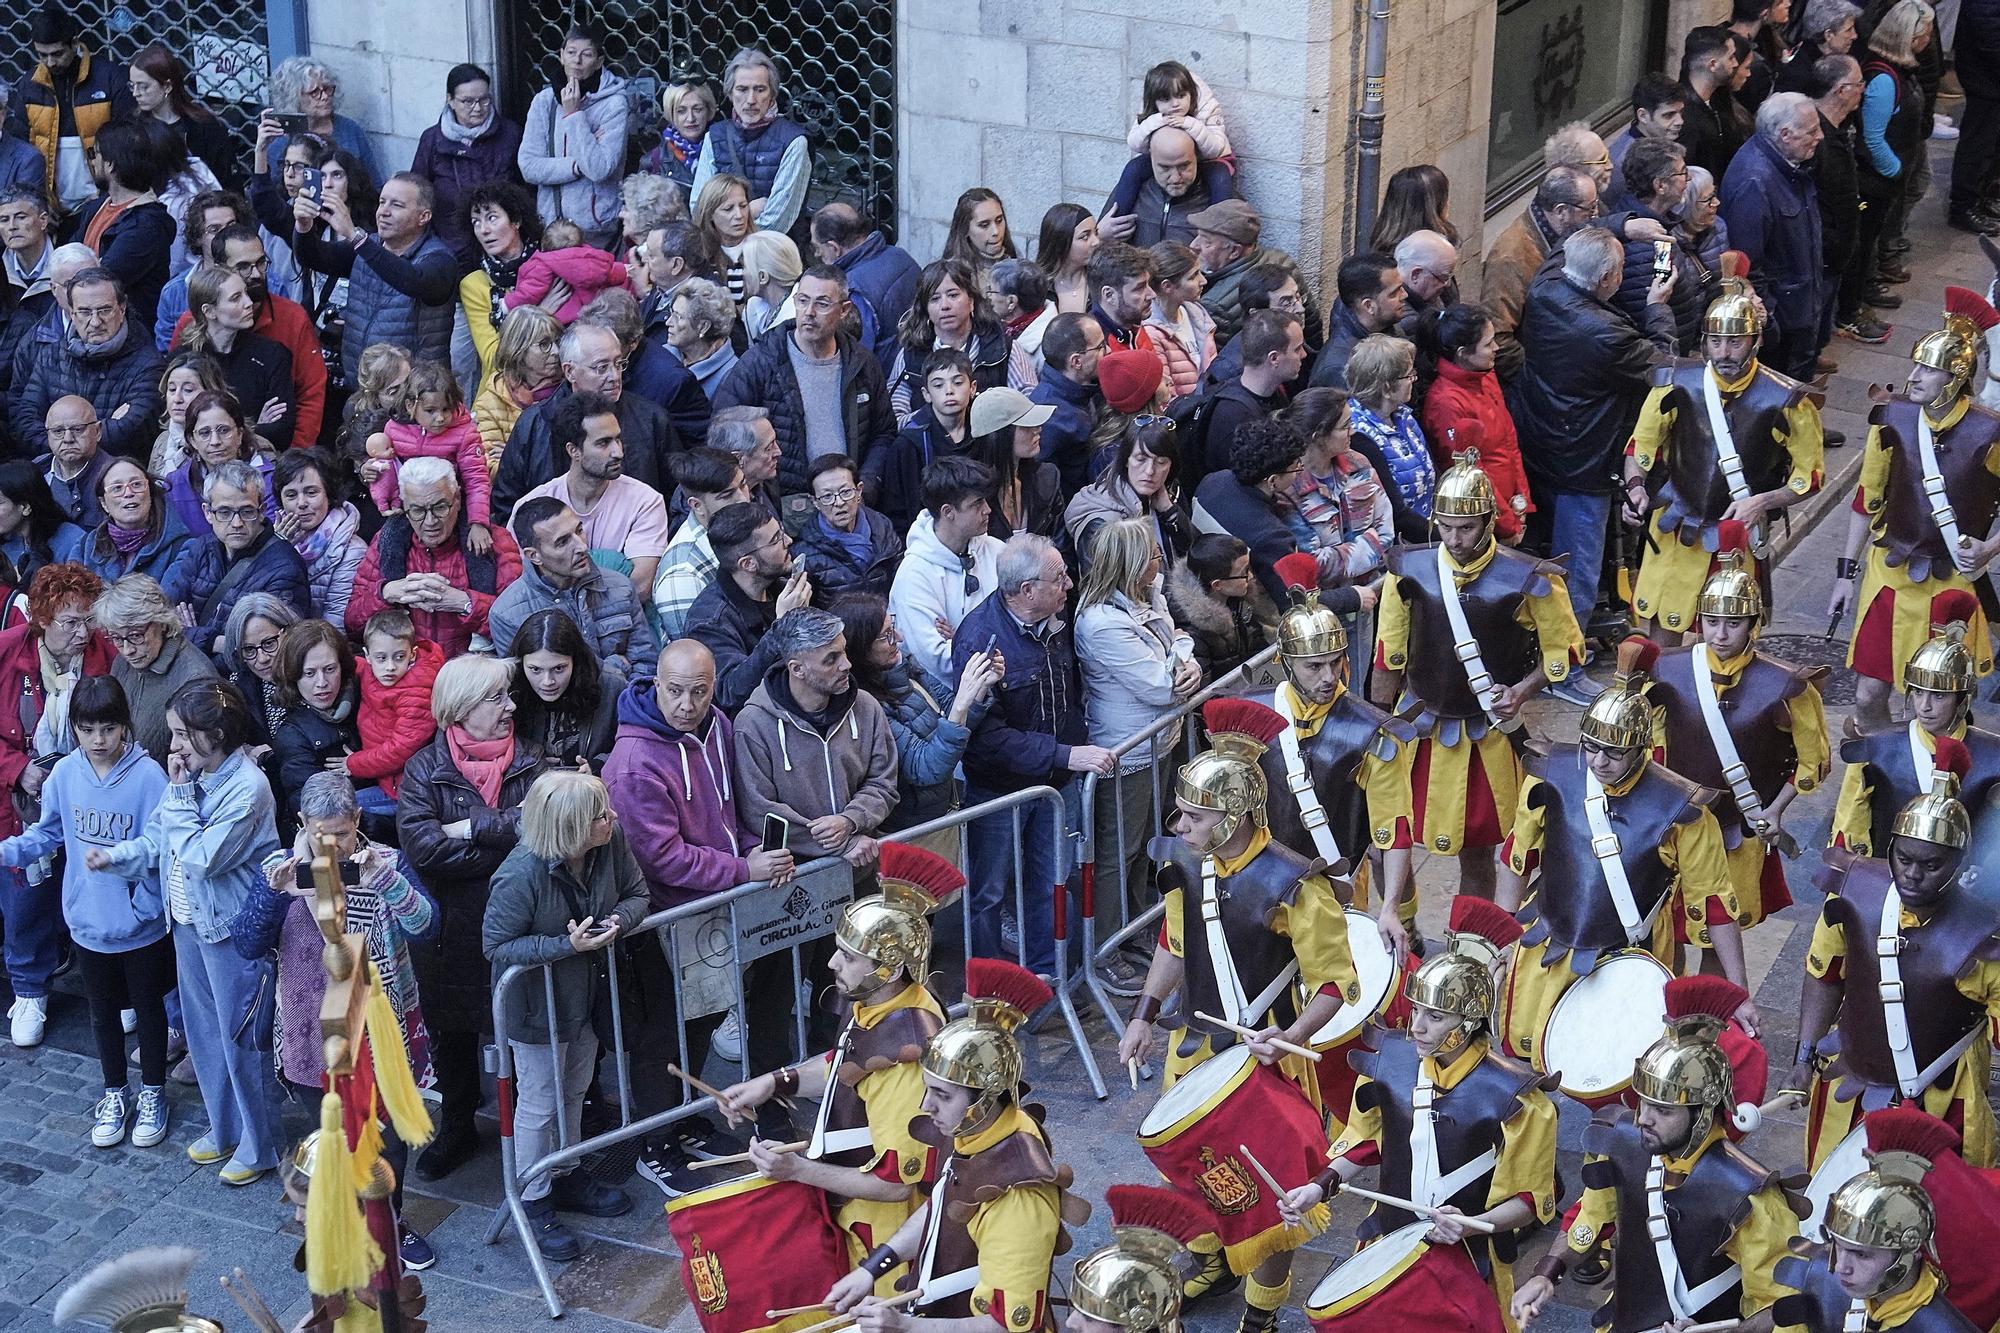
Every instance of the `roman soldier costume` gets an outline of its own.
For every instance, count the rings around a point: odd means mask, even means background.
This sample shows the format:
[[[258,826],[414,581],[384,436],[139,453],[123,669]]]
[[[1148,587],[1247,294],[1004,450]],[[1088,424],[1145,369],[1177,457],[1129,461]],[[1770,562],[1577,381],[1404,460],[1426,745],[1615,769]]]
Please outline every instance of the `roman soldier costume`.
[[[1982,1168],[1994,1162],[1994,1125],[1985,1084],[1990,1063],[1989,1022],[2000,1010],[2000,912],[1959,884],[1970,832],[1967,812],[1955,793],[1967,758],[1956,741],[1939,739],[1933,789],[1908,804],[1891,825],[1892,845],[1904,839],[1930,860],[1945,852],[1942,874],[1898,869],[1895,859],[1871,859],[1838,850],[1827,852],[1821,886],[1828,895],[1810,946],[1800,1025],[1800,1060],[1814,1065],[1808,1124],[1808,1153],[1815,1168],[1863,1116],[1896,1103],[1913,1102],[1961,1132],[1967,1160]]]
[[[1507,964],[1499,995],[1499,1030],[1505,1051],[1551,1073],[1541,1039],[1557,1000],[1610,956],[1640,950],[1674,971],[1686,925],[1735,920],[1739,913],[1720,827],[1709,808],[1718,795],[1650,760],[1657,711],[1647,698],[1651,670],[1660,656],[1657,646],[1637,636],[1621,645],[1619,678],[1587,708],[1580,728],[1581,744],[1529,748],[1515,828],[1503,852],[1513,876],[1503,882],[1501,903],[1511,905],[1506,889],[1539,870],[1534,894],[1516,909],[1525,934]],[[1586,761],[1584,746],[1628,758],[1623,777],[1601,782]],[[1651,1024],[1651,1015],[1603,1014],[1604,1021]]]
[[[103,1262],[85,1273],[64,1291],[52,1312],[54,1325],[86,1322],[109,1327],[116,1333],[224,1333],[223,1323],[187,1311],[189,1277],[201,1256],[197,1250],[183,1246],[159,1246],[135,1250]]]
[[[1593,1321],[1614,1333],[1648,1333],[1673,1320],[1705,1322],[1751,1317],[1771,1306],[1787,1290],[1772,1277],[1773,1265],[1785,1255],[1807,1207],[1777,1177],[1730,1142],[1727,1128],[1754,1123],[1755,1105],[1737,1104],[1737,1078],[1720,1038],[1743,990],[1719,977],[1694,977],[1669,984],[1667,1032],[1635,1062],[1631,1088],[1640,1099],[1657,1105],[1688,1108],[1692,1113],[1687,1138],[1667,1152],[1651,1152],[1629,1109],[1603,1107],[1585,1132],[1584,1195],[1564,1242],[1577,1257],[1589,1253],[1604,1228],[1615,1223],[1620,1237],[1612,1252],[1612,1294]],[[1553,1254],[1537,1266],[1536,1276],[1555,1281],[1563,1266]]]
[[[2000,788],[2000,735],[1970,724],[1971,705],[1978,678],[1972,651],[1966,646],[1965,635],[1979,608],[1975,596],[1957,588],[1939,595],[1932,604],[1935,621],[1931,635],[1902,668],[1902,688],[1954,695],[1959,703],[1949,723],[1935,735],[1914,717],[1905,725],[1851,734],[1839,748],[1846,767],[1833,822],[1831,844],[1867,856],[1886,851],[1891,822],[1902,808],[1931,787],[1935,772],[1936,735],[1957,739],[1967,752],[1968,770],[1959,793],[1969,812],[1987,810],[1991,793]]]
[[[1960,1153],[1962,1140],[1954,1129],[1915,1106],[1906,1104],[1875,1112],[1864,1122],[1868,1154],[1875,1159],[1891,1153],[1920,1166],[1921,1187],[1931,1200],[1936,1221],[1930,1256],[1944,1280],[1946,1299],[1979,1330],[2000,1325],[2000,1266],[1992,1263],[1994,1238],[2000,1235],[2000,1172],[1969,1167]]]
[[[1486,538],[1481,553],[1462,565],[1441,543],[1394,547],[1385,556],[1389,572],[1377,610],[1376,669],[1401,673],[1403,689],[1394,711],[1419,737],[1400,751],[1410,774],[1414,841],[1442,855],[1498,846],[1511,831],[1521,770],[1512,737],[1520,721],[1500,717],[1493,708],[1502,691],[1541,670],[1549,682],[1562,681],[1580,663],[1583,644],[1559,567],[1495,542],[1490,524],[1496,509],[1492,485],[1468,452],[1437,481],[1434,515],[1486,519]],[[1377,825],[1376,846],[1392,846],[1395,829]]]
[[[1764,615],[1764,601],[1754,578],[1735,552],[1747,539],[1739,524],[1725,524],[1723,566],[1704,583],[1697,605],[1698,615],[1747,619],[1754,623],[1749,647],[1733,658],[1721,661],[1705,641],[1666,651],[1659,656],[1646,699],[1660,709],[1660,762],[1676,774],[1717,792],[1709,807],[1721,829],[1738,910],[1737,925],[1746,929],[1791,903],[1779,852],[1785,840],[1767,812],[1787,787],[1809,793],[1826,775],[1829,759],[1824,710],[1817,684],[1828,669],[1797,667],[1756,650],[1754,624]],[[1708,923],[1686,920],[1685,938],[1699,946],[1710,946]]]
[[[1630,457],[1645,476],[1650,537],[1636,583],[1633,607],[1637,618],[1677,632],[1694,628],[1696,599],[1719,551],[1720,522],[1733,503],[1783,488],[1801,497],[1819,488],[1823,478],[1823,435],[1818,411],[1802,385],[1753,359],[1735,380],[1724,381],[1706,360],[1679,359],[1657,369],[1654,388],[1642,410],[1629,447]],[[1703,319],[1703,334],[1730,337],[1761,335],[1763,321],[1751,296],[1730,294],[1710,304]],[[1753,572],[1768,589],[1768,534],[1752,533]]]
[[[1934,601],[1947,590],[1978,591],[1960,562],[1966,559],[1965,543],[1984,540],[2000,510],[2000,415],[1974,401],[1970,386],[1980,343],[1979,318],[1993,316],[1992,308],[1967,288],[1947,287],[1945,327],[1918,340],[1911,355],[1916,365],[1945,372],[1951,377],[1934,400],[1919,405],[1902,395],[1873,408],[1857,496],[1870,524],[1864,571],[1843,560],[1841,578],[1861,577],[1848,663],[1859,674],[1895,684],[1898,665],[1909,661],[1931,632]],[[1989,602],[1974,608],[1965,638],[1980,676],[1993,670],[1986,623],[1996,608]]]
[[[1090,1323],[1085,1333],[1179,1333],[1182,1289],[1178,1266],[1187,1246],[1202,1235],[1211,1225],[1194,1203],[1175,1191],[1119,1184],[1106,1190],[1106,1203],[1112,1217],[1113,1242],[1077,1260],[1069,1289],[1072,1309]]]

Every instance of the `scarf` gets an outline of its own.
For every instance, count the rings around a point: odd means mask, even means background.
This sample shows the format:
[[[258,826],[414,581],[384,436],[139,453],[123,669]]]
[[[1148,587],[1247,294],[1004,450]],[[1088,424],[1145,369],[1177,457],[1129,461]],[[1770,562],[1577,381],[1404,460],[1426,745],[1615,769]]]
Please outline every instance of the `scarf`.
[[[693,162],[698,159],[701,149],[701,141],[687,139],[670,124],[663,126],[660,132],[661,145],[664,153],[683,163]]]
[[[767,113],[761,118],[755,121],[747,121],[738,113],[732,113],[732,120],[739,130],[751,135],[759,134],[778,119],[778,110],[774,99]]]
[[[128,559],[138,553],[147,542],[151,534],[150,526],[136,529],[128,529],[113,521],[108,521],[106,527],[113,547],[119,555]]]
[[[500,299],[516,287],[521,266],[538,251],[536,246],[524,241],[521,253],[511,260],[501,260],[482,252],[480,263],[492,283],[492,316],[496,327],[505,311]]]
[[[854,532],[845,532],[835,528],[822,514],[816,520],[821,530],[843,553],[848,562],[857,570],[866,571],[870,566],[874,549],[864,514],[859,516]]]
[[[448,746],[455,766],[472,784],[488,807],[497,808],[506,772],[515,755],[515,738],[510,721],[506,734],[496,740],[484,741],[473,739],[461,726],[453,725],[445,729]]]
[[[457,143],[469,145],[491,132],[497,122],[497,105],[489,104],[486,118],[476,126],[467,127],[460,124],[448,106],[444,111],[439,122],[440,133],[443,137]]]
[[[99,344],[86,344],[78,333],[71,331],[65,335],[64,346],[69,355],[81,359],[92,360],[113,358],[123,350],[129,338],[131,326],[129,321],[104,342]]]

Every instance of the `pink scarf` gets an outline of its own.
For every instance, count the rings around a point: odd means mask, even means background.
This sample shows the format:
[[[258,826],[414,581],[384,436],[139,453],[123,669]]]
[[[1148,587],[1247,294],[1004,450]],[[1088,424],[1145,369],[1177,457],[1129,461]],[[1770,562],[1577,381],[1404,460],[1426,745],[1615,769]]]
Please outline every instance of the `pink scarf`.
[[[488,807],[497,808],[506,772],[515,754],[515,739],[510,720],[505,736],[492,740],[476,740],[457,724],[446,728],[446,738],[455,766],[472,784]]]

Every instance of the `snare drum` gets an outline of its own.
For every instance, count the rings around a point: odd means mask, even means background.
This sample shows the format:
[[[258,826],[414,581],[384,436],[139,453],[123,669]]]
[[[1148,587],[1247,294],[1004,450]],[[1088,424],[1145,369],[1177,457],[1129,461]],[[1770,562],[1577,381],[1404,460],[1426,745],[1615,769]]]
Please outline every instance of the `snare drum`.
[[[672,1199],[666,1204],[669,1231],[679,1251],[682,1279],[704,1333],[785,1333],[823,1320],[826,1312],[818,1309],[772,1322],[765,1311],[819,1302],[850,1269],[846,1242],[829,1215],[825,1193],[796,1181],[776,1181],[753,1175],[719,1183]]]
[[[1858,1124],[1841,1141],[1813,1173],[1804,1191],[1811,1211],[1800,1223],[1801,1234],[1811,1241],[1824,1243],[1823,1224],[1827,1206],[1833,1194],[1848,1181],[1870,1169],[1870,1164],[1866,1155],[1867,1139],[1865,1124]]]
[[[1664,988],[1672,974],[1654,956],[1640,951],[1620,952],[1601,957],[1596,968],[1565,991],[1552,1009],[1542,1039],[1543,1064],[1558,1077],[1561,1092],[1587,1105],[1601,1105],[1620,1095],[1630,1084],[1634,1063],[1661,1035],[1665,1021]]]
[[[1324,1050],[1348,1041],[1393,998],[1399,971],[1397,963],[1382,942],[1373,916],[1348,907],[1344,912],[1348,948],[1358,976],[1361,997],[1354,1003],[1343,1003],[1333,1016],[1312,1036],[1310,1044],[1316,1049]]]
[[[1217,1216],[1217,1230],[1233,1272],[1244,1275],[1265,1258],[1297,1247],[1325,1227],[1325,1205],[1315,1208],[1303,1228],[1285,1225],[1269,1187],[1244,1158],[1240,1147],[1245,1144],[1286,1191],[1309,1182],[1326,1164],[1329,1146],[1318,1112],[1296,1085],[1276,1070],[1259,1064],[1244,1045],[1227,1048],[1188,1071],[1163,1095],[1142,1122],[1137,1137],[1147,1157],[1174,1188],[1199,1199]]]
[[[1431,1246],[1425,1239],[1433,1224],[1423,1220],[1390,1232],[1332,1269],[1312,1290],[1304,1306],[1315,1333],[1380,1333],[1381,1329],[1428,1328],[1476,1333],[1505,1333],[1497,1300],[1461,1245]],[[1386,1293],[1391,1297],[1385,1305],[1374,1303]]]

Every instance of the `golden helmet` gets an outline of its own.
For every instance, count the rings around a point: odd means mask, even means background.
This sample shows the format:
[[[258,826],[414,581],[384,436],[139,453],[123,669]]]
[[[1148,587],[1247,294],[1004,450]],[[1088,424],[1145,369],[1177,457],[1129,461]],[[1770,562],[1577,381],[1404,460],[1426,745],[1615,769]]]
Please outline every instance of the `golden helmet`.
[[[1942,407],[1956,401],[1969,387],[1982,339],[1982,323],[1990,323],[1994,316],[1993,308],[1974,292],[1964,287],[1947,287],[1943,327],[1920,338],[1911,353],[1913,363],[1947,373],[1951,379],[1931,406]]]
[[[1722,977],[1701,975],[1673,979],[1666,988],[1666,1032],[1635,1060],[1632,1088],[1641,1099],[1659,1105],[1693,1109],[1688,1146],[1703,1142],[1720,1116],[1726,1127],[1735,1100],[1734,1070],[1720,1038],[1734,1012],[1748,996],[1744,990]]]
[[[1823,1225],[1828,1237],[1859,1248],[1892,1251],[1898,1256],[1870,1291],[1858,1294],[1864,1299],[1878,1298],[1902,1287],[1931,1250],[1936,1227],[1935,1204],[1921,1183],[1931,1164],[1929,1160],[1906,1151],[1870,1152],[1871,1168],[1843,1183],[1828,1200]]]
[[[1965,642],[1969,626],[1979,607],[1975,594],[1963,589],[1949,589],[1933,600],[1931,636],[1913,654],[1903,670],[1903,688],[1967,694],[1966,707],[1970,705],[1970,693],[1977,685],[1977,669],[1973,654]]]
[[[1653,742],[1657,709],[1647,701],[1645,690],[1661,649],[1643,636],[1634,635],[1621,642],[1618,652],[1618,671],[1612,688],[1603,691],[1589,706],[1580,724],[1580,736],[1610,748],[1648,750]]]
[[[1750,557],[1748,531],[1742,523],[1731,520],[1718,525],[1716,560],[1717,568],[1707,576],[1700,589],[1697,600],[1697,614],[1728,617],[1761,619],[1765,609],[1762,594]]]
[[[1970,840],[1970,823],[1967,809],[1959,797],[1960,783],[1970,769],[1970,754],[1962,742],[1947,736],[1933,738],[1935,750],[1932,759],[1935,774],[1931,789],[1913,798],[1899,810],[1892,824],[1891,835],[1960,850],[1967,848]]]
[[[1258,760],[1287,725],[1280,714],[1253,699],[1216,698],[1203,705],[1203,718],[1210,745],[1177,771],[1175,795],[1179,801],[1196,808],[1223,812],[1225,818],[1214,836],[1214,847],[1228,841],[1246,816],[1259,828],[1267,827],[1268,786]]]
[[[1460,1019],[1458,1035],[1447,1046],[1453,1050],[1489,1022],[1495,998],[1494,968],[1505,948],[1520,938],[1523,929],[1509,913],[1491,902],[1462,894],[1454,899],[1444,948],[1428,957],[1408,975],[1403,989],[1410,1003]]]
[[[929,913],[953,899],[965,886],[965,878],[952,864],[936,854],[912,844],[884,842],[877,874],[882,893],[854,900],[844,908],[834,927],[838,945],[876,964],[875,977],[886,983],[901,970],[909,980],[921,980],[933,945]]]
[[[1454,455],[1454,462],[1438,479],[1434,490],[1432,511],[1434,517],[1483,517],[1490,520],[1498,510],[1494,489],[1486,473],[1477,466],[1478,454],[1476,449],[1467,449]]]
[[[1764,329],[1764,320],[1753,297],[1747,294],[1729,293],[1719,297],[1708,306],[1702,321],[1702,334],[1729,337],[1761,335]]]
[[[1177,1327],[1182,1300],[1182,1283],[1177,1266],[1186,1246],[1214,1227],[1187,1198],[1169,1189],[1117,1184],[1106,1191],[1113,1222],[1114,1243],[1091,1252],[1076,1263],[1070,1290],[1072,1305],[1087,1317],[1122,1327],[1130,1333],[1152,1333]]]
[[[1292,602],[1279,618],[1277,639],[1280,659],[1295,659],[1344,654],[1348,647],[1347,634],[1338,614],[1321,604],[1318,583],[1318,562],[1309,552],[1294,552],[1276,561],[1276,574],[1292,591]]]
[[[224,1333],[221,1323],[187,1312],[188,1279],[201,1254],[186,1246],[159,1246],[136,1250],[97,1265],[64,1291],[53,1312],[53,1324],[86,1322],[108,1326],[116,1333]]]
[[[278,1171],[281,1189],[290,1201],[301,1206],[305,1203],[309,1184],[312,1177],[322,1130],[316,1129],[306,1134],[286,1157],[279,1162]],[[361,1193],[361,1197],[368,1199],[388,1198],[395,1188],[395,1173],[389,1163],[378,1154],[372,1164],[370,1184]]]
[[[979,1094],[960,1125],[949,1128],[952,1134],[963,1134],[987,1124],[1016,1093],[1022,1076],[1023,1058],[1014,1033],[1031,1014],[1054,999],[1051,989],[1031,972],[999,959],[968,959],[966,966],[967,1015],[947,1024],[929,1040],[919,1063],[924,1073]]]

